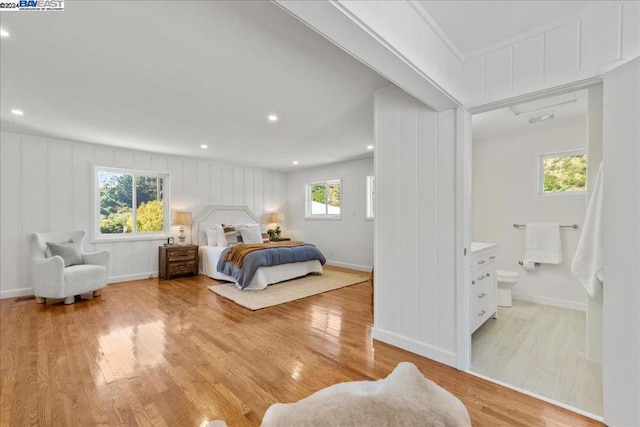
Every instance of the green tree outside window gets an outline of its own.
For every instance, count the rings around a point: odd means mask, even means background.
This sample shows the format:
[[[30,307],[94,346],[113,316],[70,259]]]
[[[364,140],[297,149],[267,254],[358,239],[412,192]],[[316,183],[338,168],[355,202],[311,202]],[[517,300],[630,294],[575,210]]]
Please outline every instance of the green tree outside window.
[[[576,192],[585,191],[586,187],[587,167],[587,163],[586,154],[574,155],[555,157],[545,157],[542,159],[543,175],[543,193]]]

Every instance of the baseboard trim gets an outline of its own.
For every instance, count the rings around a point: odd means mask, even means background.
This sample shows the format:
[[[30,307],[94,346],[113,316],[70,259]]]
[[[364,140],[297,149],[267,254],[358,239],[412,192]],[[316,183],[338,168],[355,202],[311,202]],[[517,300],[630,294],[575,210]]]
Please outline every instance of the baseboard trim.
[[[512,298],[518,300],[553,306],[563,308],[573,309],[575,310],[586,311],[586,304],[569,301],[550,298],[527,294],[512,292]]]
[[[425,357],[447,365],[456,368],[457,356],[455,353],[449,351],[434,347],[428,344],[420,342],[408,337],[402,336],[392,332],[382,330],[374,327],[372,330],[372,337],[375,339]]]
[[[132,281],[139,280],[147,279],[160,276],[158,270],[153,272],[148,272],[132,274],[127,275],[113,276],[108,278],[107,284],[109,284]]]
[[[351,269],[361,271],[371,272],[371,271],[373,267],[371,266],[353,264],[340,262],[337,261],[327,260],[326,265],[339,267]]]
[[[113,276],[107,279],[107,284],[109,284],[138,280],[147,279],[154,277],[158,277],[159,273],[160,272],[156,271],[152,272],[139,273],[127,275]],[[0,291],[0,299],[5,299],[9,298],[25,296],[29,295],[33,295],[33,286],[28,288],[22,288],[3,291]]]
[[[32,287],[29,288],[22,288],[3,291],[0,291],[0,299],[4,299],[24,296],[33,295],[34,292]]]

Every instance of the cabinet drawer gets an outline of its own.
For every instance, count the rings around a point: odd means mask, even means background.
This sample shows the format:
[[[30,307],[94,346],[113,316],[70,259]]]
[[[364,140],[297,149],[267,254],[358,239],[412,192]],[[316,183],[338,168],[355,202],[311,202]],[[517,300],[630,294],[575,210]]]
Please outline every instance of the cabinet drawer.
[[[193,260],[196,255],[197,249],[193,248],[186,248],[182,249],[173,249],[169,251],[168,256],[168,260],[170,261]]]
[[[494,276],[494,271],[493,267],[489,266],[480,270],[474,271],[471,272],[471,284],[472,294],[474,289],[486,283],[492,283],[494,279],[493,274]]]
[[[494,289],[493,284],[485,281],[485,282],[479,285],[473,290],[471,294],[472,304],[479,304],[483,303],[487,301],[492,302],[494,298]]]
[[[471,259],[471,269],[483,268],[489,265],[495,261],[496,257],[496,256],[495,252],[491,252],[491,253],[483,255],[481,255]]]
[[[470,322],[472,326],[471,331],[472,333],[482,325],[487,319],[491,317],[494,312],[490,307],[484,306],[480,306],[478,307],[473,307],[473,308],[470,314],[471,320]]]
[[[174,275],[193,272],[196,264],[195,261],[190,261],[192,262],[174,263],[169,264],[168,269],[168,275]]]

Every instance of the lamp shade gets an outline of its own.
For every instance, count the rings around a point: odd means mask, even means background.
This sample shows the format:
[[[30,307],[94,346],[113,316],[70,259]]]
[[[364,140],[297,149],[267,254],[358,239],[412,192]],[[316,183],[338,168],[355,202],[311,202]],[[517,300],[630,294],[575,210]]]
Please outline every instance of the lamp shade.
[[[282,214],[279,212],[273,212],[269,214],[268,221],[266,222],[271,223],[278,223],[282,221]]]
[[[177,211],[173,213],[172,220],[172,224],[175,225],[190,225],[192,222],[192,216],[191,212]]]

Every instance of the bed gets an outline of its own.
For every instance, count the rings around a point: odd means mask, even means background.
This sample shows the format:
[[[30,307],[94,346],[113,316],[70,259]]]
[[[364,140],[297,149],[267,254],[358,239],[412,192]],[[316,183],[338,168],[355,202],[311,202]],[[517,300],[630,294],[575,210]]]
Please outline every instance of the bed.
[[[227,281],[235,283],[238,288],[245,290],[257,290],[264,289],[269,285],[311,274],[322,274],[323,256],[322,261],[317,259],[306,261],[289,263],[267,267],[259,267],[248,285],[243,288],[234,277],[217,271],[221,255],[228,248],[216,245],[210,245],[211,232],[218,224],[243,224],[261,228],[259,219],[245,206],[225,206],[213,205],[205,208],[201,215],[194,220],[193,227],[193,234],[199,247],[199,273],[217,280]],[[209,240],[207,235],[209,231]]]

